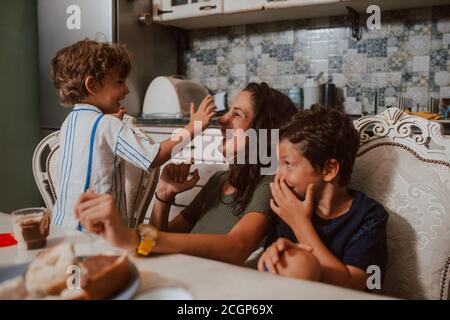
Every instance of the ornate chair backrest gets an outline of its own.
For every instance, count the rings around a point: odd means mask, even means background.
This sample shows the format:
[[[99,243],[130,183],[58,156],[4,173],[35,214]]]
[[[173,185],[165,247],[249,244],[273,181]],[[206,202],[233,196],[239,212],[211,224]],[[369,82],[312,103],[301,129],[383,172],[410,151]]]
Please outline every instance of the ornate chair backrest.
[[[363,117],[353,122],[360,135],[361,142],[352,177],[350,187],[361,191],[381,203],[389,213],[388,230],[388,263],[382,293],[402,298],[425,299],[448,299],[448,293],[450,250],[450,139],[443,136],[441,124],[418,117],[409,115],[396,108],[390,108],[379,115]]]
[[[56,201],[56,191],[58,188],[59,179],[52,178],[57,175],[59,164],[59,131],[56,131],[47,136],[43,139],[41,141],[35,149],[32,160],[32,165],[33,173],[36,183],[47,208],[52,209]]]

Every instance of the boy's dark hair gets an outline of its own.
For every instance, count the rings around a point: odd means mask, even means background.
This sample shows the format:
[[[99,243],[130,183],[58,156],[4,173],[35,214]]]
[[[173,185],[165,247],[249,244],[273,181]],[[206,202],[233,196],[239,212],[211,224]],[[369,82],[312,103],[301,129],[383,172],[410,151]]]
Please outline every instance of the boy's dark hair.
[[[324,168],[328,160],[333,159],[337,160],[340,166],[339,175],[339,181],[340,185],[345,186],[349,183],[351,176],[355,159],[359,146],[360,138],[349,117],[343,112],[336,109],[327,109],[315,103],[309,110],[300,111],[284,126],[280,129],[280,141],[287,139],[292,143],[297,145],[301,154],[307,159],[317,171]]]
[[[51,77],[56,88],[59,88],[59,99],[61,104],[65,106],[71,106],[81,101],[88,96],[88,92],[84,84],[86,77],[91,76],[98,82],[102,83],[108,73],[116,70],[122,78],[126,78],[131,70],[131,63],[129,54],[124,45],[113,43],[104,43],[85,39],[62,49],[57,52],[51,63]]]

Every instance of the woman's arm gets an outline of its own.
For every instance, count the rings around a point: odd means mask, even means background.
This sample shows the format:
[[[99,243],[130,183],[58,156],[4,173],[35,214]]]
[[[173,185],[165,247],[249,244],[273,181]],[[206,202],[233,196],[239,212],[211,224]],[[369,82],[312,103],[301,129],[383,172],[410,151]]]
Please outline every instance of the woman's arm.
[[[175,217],[170,223],[168,221],[171,204],[162,202],[156,199],[152,212],[150,222],[153,225],[159,230],[162,231],[178,233],[187,233],[192,230],[193,226],[188,220],[184,218],[182,212]],[[169,199],[171,198],[158,193],[158,197],[164,200]]]
[[[179,253],[197,256],[221,261],[239,265],[242,265],[250,255],[258,246],[270,230],[271,225],[268,218],[259,212],[250,212],[245,215],[233,228],[228,234],[222,235],[196,234],[189,234],[160,232],[159,238],[152,252],[159,253]]]
[[[155,203],[152,212],[150,220],[153,225],[161,231],[178,232],[188,232],[192,229],[192,225],[185,219],[181,215],[181,217],[176,218],[176,223],[169,223],[168,221],[171,204],[174,200],[177,194],[193,188],[199,180],[200,178],[197,170],[194,171],[191,179],[188,179],[191,164],[184,164],[176,165],[172,163],[165,166],[161,175],[157,186]]]
[[[258,212],[250,212],[245,215],[233,228],[228,234],[222,235],[194,234],[161,232],[152,253],[181,253],[242,265],[261,242],[270,229],[271,224],[266,216]],[[113,245],[128,250],[135,250],[140,242],[135,230],[126,227],[121,218],[114,204],[113,198],[109,195],[96,194],[89,189],[88,192],[80,196],[75,212],[77,217],[85,228],[89,231],[100,235]]]

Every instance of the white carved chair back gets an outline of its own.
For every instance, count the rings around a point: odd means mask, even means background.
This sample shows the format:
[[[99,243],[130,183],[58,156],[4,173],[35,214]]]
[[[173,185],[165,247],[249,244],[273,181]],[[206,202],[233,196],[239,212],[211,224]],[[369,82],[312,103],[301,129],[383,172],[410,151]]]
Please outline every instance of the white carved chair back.
[[[388,264],[382,293],[402,298],[433,299],[448,299],[448,293],[450,250],[450,139],[443,136],[440,124],[407,114],[396,108],[390,108],[379,115],[363,117],[353,122],[360,135],[361,142],[352,177],[350,187],[361,191],[381,203],[389,213],[388,230]]]

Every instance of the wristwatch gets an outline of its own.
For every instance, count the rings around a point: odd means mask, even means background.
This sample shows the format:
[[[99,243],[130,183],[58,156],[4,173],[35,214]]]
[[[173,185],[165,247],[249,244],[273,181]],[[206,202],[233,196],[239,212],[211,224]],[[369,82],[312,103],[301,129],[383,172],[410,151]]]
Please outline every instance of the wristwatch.
[[[158,232],[157,228],[156,228],[150,224],[140,224],[138,228],[138,233],[140,237],[140,243],[136,251],[138,255],[144,256],[148,256],[155,245],[158,239]]]

